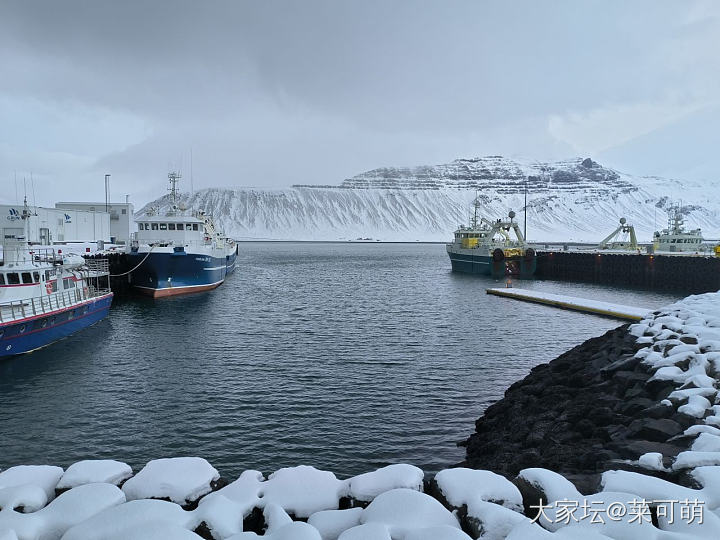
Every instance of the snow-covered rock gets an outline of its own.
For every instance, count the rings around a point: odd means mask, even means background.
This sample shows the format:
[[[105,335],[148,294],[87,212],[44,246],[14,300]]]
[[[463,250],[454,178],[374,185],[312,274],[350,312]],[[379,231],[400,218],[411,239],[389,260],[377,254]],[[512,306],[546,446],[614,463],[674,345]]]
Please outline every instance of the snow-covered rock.
[[[392,540],[388,527],[384,524],[380,523],[368,523],[359,525],[358,525],[347,530],[340,535],[338,540]]]
[[[69,489],[83,484],[103,482],[117,485],[132,476],[132,468],[125,463],[114,460],[84,460],[73,464],[64,472],[57,485],[57,489]]]
[[[332,472],[318,470],[310,466],[300,466],[280,469],[269,476],[267,481],[262,484],[261,493],[265,504],[272,503],[276,504],[289,513],[299,518],[306,518],[317,511],[338,509],[339,501],[344,485]]]
[[[461,468],[454,468],[441,471],[434,478],[442,494],[450,505],[457,508],[476,500],[493,502],[513,510],[521,511],[523,507],[522,497],[517,487],[511,482],[502,476],[490,471]]]
[[[23,485],[0,488],[0,509],[13,509],[21,507],[25,513],[37,511],[46,505],[48,501],[47,493],[40,486],[29,484],[23,484]]]
[[[180,504],[187,504],[196,500],[211,491],[211,483],[218,480],[220,475],[205,459],[197,457],[178,457],[160,459],[149,461],[142,470],[124,484],[122,488],[128,500],[151,498],[167,498],[171,501]]]
[[[68,491],[60,495],[44,508],[30,514],[22,514],[6,509],[0,512],[0,531],[6,529],[13,530],[20,540],[40,539],[47,540],[59,540],[68,529],[87,520],[101,511],[122,504],[125,500],[124,494],[115,486],[100,483],[83,485]]]
[[[370,502],[378,495],[386,491],[398,488],[407,488],[422,491],[423,487],[424,472],[417,467],[406,464],[393,464],[374,471],[358,475],[347,480],[345,495],[362,502]]]
[[[264,480],[262,473],[258,471],[249,470],[243,472],[239,478],[219,490],[207,495],[200,500],[196,513],[200,521],[204,521],[212,533],[223,538],[242,532],[243,521],[255,507],[262,507],[260,495],[261,487]]]
[[[97,540],[129,538],[134,538],[133,535],[147,527],[159,531],[166,530],[176,530],[180,528],[190,531],[195,529],[199,523],[193,513],[185,511],[178,504],[160,500],[132,500],[126,503],[111,507],[92,516],[68,530],[61,540]],[[64,496],[85,486],[81,486],[62,494]],[[151,536],[147,538],[163,538],[160,536]]]
[[[444,507],[440,502],[426,494],[405,488],[400,488],[383,493],[374,499],[363,512],[361,519],[361,524],[378,523],[386,525],[393,537],[402,537],[412,530],[438,526],[448,526],[460,529],[458,519]]]
[[[48,500],[52,500],[55,495],[55,489],[59,480],[63,474],[63,470],[61,467],[45,465],[21,465],[12,467],[0,472],[0,489],[16,486],[29,485],[37,486],[44,490]]]
[[[521,513],[497,504],[476,499],[468,502],[466,522],[475,539],[476,538],[486,540],[503,540],[513,529],[521,523],[529,522],[530,520]]]
[[[358,507],[344,510],[329,510],[317,512],[311,515],[306,522],[316,528],[320,534],[323,540],[337,540],[341,533],[360,524],[360,518],[364,509]]]

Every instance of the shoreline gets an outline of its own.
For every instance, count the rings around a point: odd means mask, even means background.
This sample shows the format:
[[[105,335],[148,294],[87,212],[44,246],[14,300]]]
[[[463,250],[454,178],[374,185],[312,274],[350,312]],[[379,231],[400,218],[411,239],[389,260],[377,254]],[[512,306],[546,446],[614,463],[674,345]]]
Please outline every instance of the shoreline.
[[[304,465],[280,469],[266,477],[258,471],[247,470],[233,481],[223,479],[215,468],[199,456],[152,460],[136,473],[121,461],[99,460],[78,462],[66,469],[50,466],[17,466],[0,472],[0,538],[7,540],[42,537],[66,540],[119,540],[124,538],[245,540],[258,537],[273,540],[460,540],[477,539],[510,540],[595,538],[679,540],[720,537],[720,408],[718,391],[720,370],[720,292],[688,297],[635,323],[618,327],[577,346],[547,363],[534,367],[526,377],[510,386],[504,397],[487,408],[468,439],[464,466],[442,470],[430,478],[414,465],[394,464],[340,481],[333,473]],[[588,507],[605,513],[605,521],[591,521]],[[585,515],[568,517],[569,504],[586,509]],[[669,511],[677,512],[680,520],[669,519]],[[611,516],[610,508],[624,510]]]

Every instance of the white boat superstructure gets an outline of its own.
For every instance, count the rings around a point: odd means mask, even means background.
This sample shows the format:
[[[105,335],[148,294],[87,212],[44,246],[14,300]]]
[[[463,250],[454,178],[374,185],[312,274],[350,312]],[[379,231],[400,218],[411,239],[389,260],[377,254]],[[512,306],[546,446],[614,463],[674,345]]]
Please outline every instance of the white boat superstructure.
[[[60,339],[96,322],[107,315],[112,298],[107,278],[109,274],[106,259],[86,260],[78,255],[62,253],[62,248],[38,248],[27,244],[25,236],[13,235],[3,239],[2,260],[0,264],[0,357],[31,351]],[[23,216],[30,215],[26,207]]]
[[[668,227],[654,234],[653,243],[655,251],[680,252],[698,252],[706,250],[700,228],[686,231],[684,227],[684,221],[682,212],[680,208],[675,206],[670,208],[668,212]]]
[[[180,174],[171,172],[168,176],[171,186],[171,208],[163,214],[156,210],[152,210],[137,220],[138,230],[135,234],[127,252],[133,266],[130,278],[133,286],[141,292],[156,297],[168,296],[208,290],[220,285],[234,269],[237,252],[237,246],[234,240],[223,235],[216,227],[211,217],[201,211],[190,212],[179,203],[176,185],[180,178]]]

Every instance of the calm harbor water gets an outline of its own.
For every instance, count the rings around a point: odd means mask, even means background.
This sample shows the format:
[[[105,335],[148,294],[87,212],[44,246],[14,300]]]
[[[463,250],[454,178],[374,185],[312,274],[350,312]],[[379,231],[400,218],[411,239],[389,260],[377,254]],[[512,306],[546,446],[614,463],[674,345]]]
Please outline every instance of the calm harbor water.
[[[619,325],[618,321],[485,295],[485,287],[498,285],[488,278],[451,273],[444,245],[406,244],[241,243],[237,271],[223,286],[209,293],[161,300],[134,298],[116,302],[107,321],[36,353],[0,362],[0,469],[17,464],[53,464],[65,466],[84,458],[113,458],[128,462],[137,470],[151,458],[187,455],[203,456],[229,478],[251,467],[268,473],[281,467],[306,464],[331,470],[343,478],[393,462],[409,462],[431,472],[463,460],[463,450],[455,445],[474,431],[474,420],[514,382],[539,363],[546,362],[579,343]],[[655,308],[676,300],[677,296],[577,284],[531,281],[518,286]]]

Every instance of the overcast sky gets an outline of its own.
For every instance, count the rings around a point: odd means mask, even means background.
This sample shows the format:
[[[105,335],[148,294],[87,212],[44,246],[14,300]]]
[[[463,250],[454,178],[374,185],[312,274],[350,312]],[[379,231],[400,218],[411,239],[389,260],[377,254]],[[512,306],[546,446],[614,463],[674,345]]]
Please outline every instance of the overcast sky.
[[[103,176],[111,173],[111,195],[116,200],[129,193],[136,206],[164,192],[168,169],[183,169],[185,191],[190,187],[190,154],[192,148],[194,188],[234,185],[280,187],[298,183],[334,184],[365,170],[383,166],[443,163],[459,157],[495,154],[543,159],[590,156],[606,164],[639,174],[689,175],[712,180],[710,166],[720,146],[720,2],[675,0],[381,1],[368,0],[286,1],[68,1],[0,0],[0,199],[15,202],[15,176],[22,200],[23,177],[32,203],[32,175],[37,204],[52,204],[58,200],[104,199]]]

